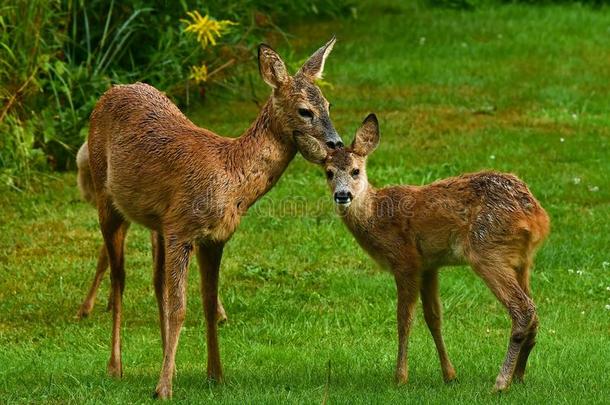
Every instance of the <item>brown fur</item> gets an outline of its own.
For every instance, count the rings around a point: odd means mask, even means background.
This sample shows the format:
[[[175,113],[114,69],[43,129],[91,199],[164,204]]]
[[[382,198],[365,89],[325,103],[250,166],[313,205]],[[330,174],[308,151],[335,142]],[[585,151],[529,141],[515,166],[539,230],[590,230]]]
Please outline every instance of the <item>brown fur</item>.
[[[198,127],[188,120],[168,98],[152,87],[141,83],[125,86],[115,86],[103,95],[92,113],[88,143],[90,168],[96,195],[101,228],[110,264],[113,301],[113,326],[112,349],[108,370],[112,376],[122,376],[120,340],[121,301],[125,275],[123,247],[127,224],[133,220],[156,232],[157,247],[155,255],[155,290],[159,306],[164,354],[161,374],[155,395],[161,398],[171,397],[176,352],[180,330],[185,316],[186,298],[185,294],[188,266],[192,254],[197,253],[202,282],[202,296],[207,327],[208,377],[216,381],[223,379],[218,344],[216,320],[219,270],[224,245],[231,237],[248,208],[275,184],[297,151],[296,139],[307,135],[331,146],[340,145],[340,139],[330,122],[327,102],[312,81],[321,74],[325,59],[334,43],[334,38],[316,52],[294,77],[289,76],[282,60],[270,47],[259,47],[259,67],[263,78],[273,89],[272,95],[251,127],[239,138],[225,138]]]
[[[77,165],[78,171],[77,178],[78,188],[83,199],[95,207],[97,199],[89,165],[88,143],[84,143],[79,150],[77,156]],[[93,281],[84,300],[80,306],[76,316],[77,319],[82,319],[89,316],[94,306],[98,290],[102,281],[109,264],[106,249],[103,244],[99,250],[97,266]],[[219,324],[224,322],[228,319],[219,297],[217,308],[217,321]],[[151,246],[153,261],[156,256],[157,236],[155,232],[151,232]],[[112,308],[113,304],[112,295],[110,292],[106,309],[109,312]]]
[[[425,318],[436,345],[444,378],[447,382],[455,378],[455,372],[446,352],[441,333],[441,307],[438,291],[438,271],[441,266],[469,264],[507,309],[512,319],[512,331],[507,355],[496,381],[495,390],[506,390],[513,378],[522,379],[529,353],[534,345],[538,323],[538,319],[529,288],[529,274],[535,251],[549,233],[549,217],[524,183],[514,175],[494,172],[479,172],[446,179],[424,186],[397,186],[377,189],[368,183],[366,175],[366,158],[375,148],[379,140],[378,124],[375,116],[369,116],[359,130],[351,148],[338,150],[327,155],[325,151],[312,152],[325,167],[331,188],[338,199],[340,193],[352,195],[351,204],[339,207],[343,220],[358,242],[370,255],[394,274],[398,293],[397,311],[399,343],[396,373],[398,383],[405,383],[408,377],[407,358],[407,343],[417,297],[421,294]]]

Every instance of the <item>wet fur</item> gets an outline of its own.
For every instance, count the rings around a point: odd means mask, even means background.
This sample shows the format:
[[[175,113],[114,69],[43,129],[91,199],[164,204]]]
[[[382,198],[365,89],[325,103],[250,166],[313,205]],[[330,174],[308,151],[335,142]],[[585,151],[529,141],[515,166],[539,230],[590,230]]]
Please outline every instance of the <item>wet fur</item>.
[[[451,382],[456,374],[447,354],[441,332],[441,306],[438,291],[438,270],[444,266],[469,264],[506,308],[512,320],[512,329],[508,352],[493,389],[500,391],[507,389],[513,379],[522,380],[528,356],[535,343],[538,324],[536,309],[531,297],[529,278],[535,252],[549,233],[549,217],[523,181],[511,174],[492,172],[479,172],[441,180],[425,186],[395,186],[378,189],[369,184],[366,175],[366,159],[379,142],[378,124],[375,116],[369,116],[358,131],[351,148],[338,150],[329,154],[321,150],[312,154],[327,169],[331,191],[343,190],[354,195],[351,204],[341,209],[343,221],[361,246],[377,261],[393,273],[397,287],[397,314],[399,343],[396,371],[397,383],[405,383],[408,377],[407,344],[417,298],[421,296],[425,319],[437,347],[444,379]],[[360,174],[354,179],[354,169],[360,169]]]
[[[94,187],[97,207],[111,270],[113,313],[112,347],[108,368],[109,375],[122,377],[121,337],[122,294],[125,280],[124,261],[124,240],[130,221],[142,224],[155,232],[154,282],[159,311],[164,356],[160,377],[154,395],[160,398],[171,398],[177,345],[186,310],[186,286],[188,266],[194,252],[198,255],[206,329],[208,378],[220,382],[223,378],[219,351],[216,321],[219,271],[224,246],[234,233],[247,210],[275,184],[297,152],[296,137],[311,136],[326,144],[337,144],[341,141],[330,122],[328,104],[313,80],[321,75],[325,59],[335,42],[334,38],[315,52],[295,76],[288,75],[284,63],[276,52],[263,44],[259,49],[259,67],[262,77],[272,88],[272,94],[255,121],[240,138],[225,138],[195,125],[163,94],[149,85],[140,83],[112,87],[100,98],[91,116],[88,144],[90,172]],[[312,117],[307,119],[297,112],[304,108],[310,109]]]
[[[97,198],[95,192],[89,164],[89,155],[87,143],[84,143],[78,151],[76,160],[78,169],[77,176],[77,180],[78,188],[83,199],[94,207],[96,207]],[[94,306],[98,290],[108,268],[108,258],[106,249],[103,244],[99,249],[98,260],[96,270],[93,280],[85,298],[81,304],[77,313],[76,318],[80,320],[89,316]],[[227,320],[227,316],[223,306],[219,298],[218,304],[217,319],[218,323],[222,323]],[[153,260],[155,257],[157,236],[155,232],[151,232],[151,248]],[[111,292],[108,299],[107,308],[108,311],[112,310],[113,302],[112,294]]]

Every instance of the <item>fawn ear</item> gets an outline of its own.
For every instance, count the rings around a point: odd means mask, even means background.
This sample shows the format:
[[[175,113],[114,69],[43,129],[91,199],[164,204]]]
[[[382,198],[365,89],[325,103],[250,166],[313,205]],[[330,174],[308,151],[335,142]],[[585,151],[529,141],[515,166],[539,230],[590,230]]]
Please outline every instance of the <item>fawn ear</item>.
[[[322,145],[320,141],[309,135],[300,133],[296,133],[294,137],[298,149],[304,158],[309,161],[313,163],[319,164],[323,163],[326,159],[328,155],[327,149]]]
[[[273,88],[276,89],[289,82],[290,77],[283,61],[279,55],[270,47],[264,44],[260,44],[258,50],[258,56],[259,70],[263,80]]]
[[[336,37],[334,35],[327,43],[316,51],[304,64],[299,71],[298,74],[303,76],[313,82],[314,80],[322,78],[323,73],[325,61],[327,57],[331,52],[336,41]]]
[[[380,137],[378,120],[375,114],[371,113],[365,119],[360,127],[356,132],[356,134],[351,146],[352,151],[356,154],[362,156],[367,156],[375,150],[379,143]]]

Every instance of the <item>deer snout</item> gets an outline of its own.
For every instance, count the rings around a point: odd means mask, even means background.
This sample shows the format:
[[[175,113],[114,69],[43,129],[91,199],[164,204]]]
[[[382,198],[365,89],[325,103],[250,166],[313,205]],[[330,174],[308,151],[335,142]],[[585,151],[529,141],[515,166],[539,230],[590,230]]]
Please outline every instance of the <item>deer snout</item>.
[[[331,149],[333,149],[342,148],[344,145],[342,141],[340,140],[336,141],[330,141],[326,142],[326,146]]]
[[[334,199],[337,204],[344,205],[348,205],[351,203],[353,196],[351,192],[343,190],[344,191],[338,191],[334,193]]]
[[[325,143],[328,148],[333,149],[342,148],[344,145],[340,136],[334,131],[329,135],[327,135],[327,139]]]

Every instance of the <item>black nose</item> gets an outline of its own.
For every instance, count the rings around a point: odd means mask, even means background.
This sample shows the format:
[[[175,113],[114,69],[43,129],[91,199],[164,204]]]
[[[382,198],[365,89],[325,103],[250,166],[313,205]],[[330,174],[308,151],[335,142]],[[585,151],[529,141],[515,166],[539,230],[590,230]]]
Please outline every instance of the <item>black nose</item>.
[[[345,204],[351,202],[352,198],[353,197],[351,192],[347,191],[340,191],[334,193],[334,199],[336,203],[341,204]]]
[[[343,147],[343,143],[340,141],[335,142],[333,141],[328,141],[327,143],[326,141],[326,146],[330,148],[330,149],[334,149]]]

